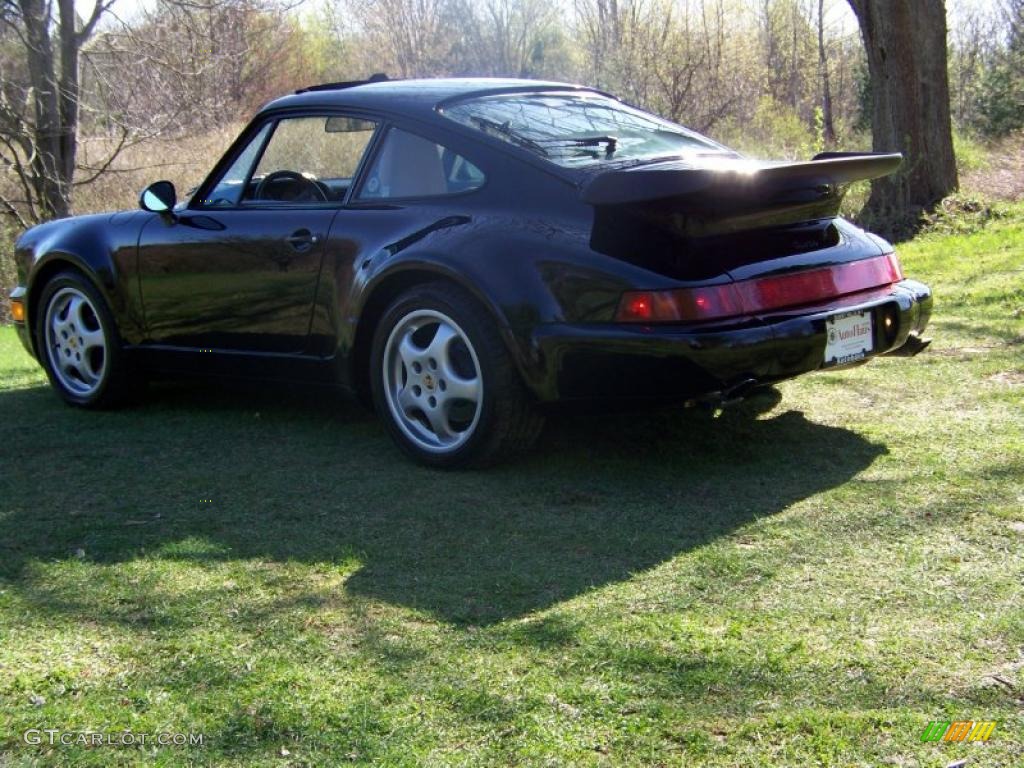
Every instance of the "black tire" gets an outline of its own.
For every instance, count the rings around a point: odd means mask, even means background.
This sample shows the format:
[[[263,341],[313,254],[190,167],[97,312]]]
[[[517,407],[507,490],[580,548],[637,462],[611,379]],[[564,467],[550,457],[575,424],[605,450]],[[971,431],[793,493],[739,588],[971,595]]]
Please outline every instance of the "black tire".
[[[375,331],[370,359],[370,383],[374,404],[396,444],[409,456],[421,464],[438,468],[452,468],[493,464],[530,448],[543,429],[543,417],[534,406],[510,358],[496,326],[489,314],[471,297],[454,285],[442,281],[413,287],[399,296],[384,313]],[[403,428],[400,406],[393,409],[388,395],[389,375],[385,369],[389,340],[400,326],[404,330],[414,315],[434,312],[451,320],[465,338],[455,337],[454,344],[468,343],[468,349],[462,352],[463,361],[474,364],[465,354],[475,355],[479,387],[482,393],[471,407],[477,415],[474,422],[463,431],[457,433],[461,443],[452,447],[427,447],[408,431],[408,417]],[[411,375],[402,361],[396,364],[406,377]],[[438,395],[444,385],[439,373],[437,383]],[[424,415],[423,426],[430,430]]]
[[[115,321],[103,297],[93,284],[77,271],[67,270],[57,274],[46,283],[41,294],[35,319],[36,348],[51,385],[61,398],[69,404],[90,409],[111,408],[125,403],[133,392],[133,385],[137,382],[124,353]],[[60,349],[51,345],[47,332],[47,317],[52,304],[63,301],[69,296],[73,296],[77,293],[89,301],[86,314],[86,330],[94,334],[98,331],[103,338],[102,359],[101,370],[95,382],[86,382],[83,377],[80,387],[70,374],[56,371],[54,359],[61,354]],[[64,346],[63,351],[72,354],[92,352],[77,344],[74,350]],[[78,339],[71,339],[68,343],[75,344]]]

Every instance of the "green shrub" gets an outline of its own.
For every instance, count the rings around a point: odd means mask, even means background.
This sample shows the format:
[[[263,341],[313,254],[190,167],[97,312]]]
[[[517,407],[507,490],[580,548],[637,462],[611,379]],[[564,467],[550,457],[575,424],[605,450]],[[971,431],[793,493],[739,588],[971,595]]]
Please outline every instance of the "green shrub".
[[[984,132],[992,136],[1002,136],[1024,128],[1024,3],[1021,3],[1019,13],[1022,17],[1018,22],[1021,26],[1021,33],[1015,38],[1011,38],[1010,48],[1001,54],[995,63],[987,70],[982,83],[981,112]]]
[[[751,121],[741,121],[734,118],[726,122],[714,137],[729,146],[753,157],[776,159],[808,159],[814,155],[816,150],[815,129],[804,122],[795,110],[769,96],[765,96],[759,101]]]
[[[922,215],[921,234],[955,235],[970,234],[981,230],[994,220],[1005,218],[1008,214],[1004,207],[981,198],[955,194],[946,198],[932,211]]]

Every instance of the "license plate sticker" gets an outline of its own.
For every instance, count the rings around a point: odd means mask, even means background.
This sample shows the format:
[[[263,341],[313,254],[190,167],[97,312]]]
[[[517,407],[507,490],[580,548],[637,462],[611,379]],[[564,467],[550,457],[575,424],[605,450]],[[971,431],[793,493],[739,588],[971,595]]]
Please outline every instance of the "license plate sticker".
[[[826,343],[824,355],[825,365],[839,365],[856,361],[865,357],[873,348],[873,328],[871,312],[866,311],[833,315],[826,320]]]

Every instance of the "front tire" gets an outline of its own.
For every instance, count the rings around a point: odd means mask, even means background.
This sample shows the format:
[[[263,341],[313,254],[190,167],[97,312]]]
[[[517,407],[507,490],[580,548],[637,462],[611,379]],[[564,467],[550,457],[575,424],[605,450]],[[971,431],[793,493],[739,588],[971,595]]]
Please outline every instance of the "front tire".
[[[116,406],[124,401],[129,391],[130,377],[113,317],[99,291],[81,274],[69,270],[56,275],[44,286],[36,318],[36,344],[40,360],[55,391],[69,404],[89,408],[103,408]]]
[[[422,464],[442,468],[490,464],[531,447],[543,428],[543,420],[530,401],[491,318],[473,299],[446,282],[416,286],[403,294],[387,309],[375,332],[371,360],[371,387],[375,406],[396,443],[408,455]]]

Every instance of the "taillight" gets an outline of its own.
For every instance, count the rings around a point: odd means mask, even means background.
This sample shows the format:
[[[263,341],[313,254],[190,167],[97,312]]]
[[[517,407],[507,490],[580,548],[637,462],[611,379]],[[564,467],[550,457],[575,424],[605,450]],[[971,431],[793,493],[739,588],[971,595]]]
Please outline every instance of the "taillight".
[[[631,292],[624,295],[620,304],[617,318],[621,321],[631,321],[648,322],[654,320],[653,305],[654,298],[652,292]]]
[[[623,293],[615,319],[621,322],[693,322],[754,314],[765,311],[809,304],[894,283],[903,279],[901,267],[894,252],[880,256],[821,268],[719,285],[661,291],[636,291]]]
[[[617,320],[628,322],[688,322],[743,313],[743,309],[732,284],[725,285],[667,291],[649,291],[629,292],[623,295],[617,314]]]
[[[889,263],[890,269],[893,276],[893,282],[904,280],[901,264],[897,255],[895,252],[891,252],[885,255]]]

